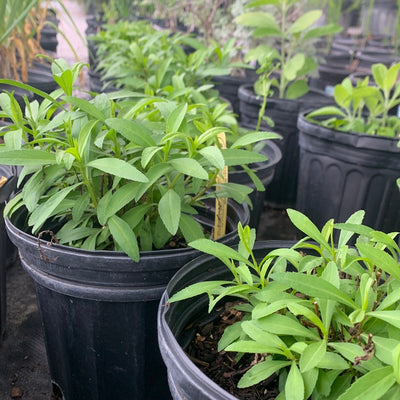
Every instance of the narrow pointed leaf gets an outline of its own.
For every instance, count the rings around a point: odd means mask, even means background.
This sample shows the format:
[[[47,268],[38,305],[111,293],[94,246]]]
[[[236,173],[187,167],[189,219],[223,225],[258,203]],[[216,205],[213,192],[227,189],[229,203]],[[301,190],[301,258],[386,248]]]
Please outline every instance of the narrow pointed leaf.
[[[174,190],[170,189],[161,197],[158,207],[159,214],[164,224],[167,229],[172,235],[176,234],[177,230],[178,230],[181,213],[181,200],[178,194]]]
[[[334,300],[347,305],[357,310],[358,308],[354,301],[343,292],[330,283],[322,279],[315,275],[307,275],[300,273],[291,273],[288,272],[284,273],[273,273],[271,278],[283,284],[289,285],[294,289],[302,293],[313,297]]]
[[[347,391],[340,396],[337,400],[377,400],[382,398],[382,397],[390,388],[395,383],[395,379],[393,373],[393,369],[390,365],[382,368],[371,371],[355,381]]]
[[[121,248],[130,258],[136,262],[140,261],[139,260],[139,250],[136,237],[133,231],[129,225],[122,219],[115,215],[113,215],[108,219],[107,224],[113,237],[115,241]]]
[[[20,165],[27,166],[38,165],[42,165],[57,164],[55,153],[45,152],[47,151],[29,149],[11,150],[4,150],[3,147],[0,151],[0,164],[9,165]]]
[[[304,400],[304,382],[301,374],[295,362],[293,360],[285,385],[285,395],[287,399],[294,400]]]
[[[101,159],[93,160],[86,165],[95,168],[112,175],[131,180],[139,182],[146,182],[148,181],[147,177],[136,168],[127,162],[123,160],[114,158],[103,158]]]
[[[65,188],[53,195],[46,201],[33,211],[29,218],[28,224],[33,226],[32,230],[34,234],[39,230],[47,219],[51,216],[53,212],[56,208],[68,195],[72,191],[82,184],[78,183],[76,184]]]
[[[291,363],[288,361],[274,361],[270,356],[266,360],[255,365],[248,371],[245,373],[238,383],[238,388],[245,388],[256,384],[270,377],[270,376],[283,368],[287,367]]]
[[[208,174],[206,170],[199,164],[199,162],[191,158],[180,158],[174,159],[169,161],[169,165],[170,164],[178,171],[183,174],[192,176],[204,180],[208,180]]]
[[[157,145],[151,135],[151,131],[139,123],[133,120],[129,120],[120,118],[111,118],[104,121],[108,126],[118,132],[131,142],[143,148]]]

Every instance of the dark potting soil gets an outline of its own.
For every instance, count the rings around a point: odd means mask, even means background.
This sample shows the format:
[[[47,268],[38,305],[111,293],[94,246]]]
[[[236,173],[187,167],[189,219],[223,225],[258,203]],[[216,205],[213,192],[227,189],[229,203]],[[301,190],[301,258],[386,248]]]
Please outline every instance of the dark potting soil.
[[[264,360],[264,356],[257,354],[246,354],[236,362],[235,358],[238,353],[232,352],[218,351],[218,343],[226,327],[242,319],[245,313],[232,308],[234,304],[228,302],[221,310],[220,314],[210,322],[196,327],[194,336],[186,351],[190,359],[212,380],[229,393],[241,400],[274,400],[279,393],[278,386],[278,377],[274,375],[256,385],[246,388],[237,389],[237,384],[242,376],[254,365]]]

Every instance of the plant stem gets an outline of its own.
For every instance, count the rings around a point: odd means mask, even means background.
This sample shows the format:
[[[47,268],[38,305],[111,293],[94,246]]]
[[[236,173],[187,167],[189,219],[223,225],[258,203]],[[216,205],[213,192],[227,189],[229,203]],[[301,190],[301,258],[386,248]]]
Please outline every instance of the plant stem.
[[[279,98],[284,98],[286,84],[285,79],[283,72],[283,68],[286,64],[286,56],[285,54],[286,50],[285,46],[286,40],[286,20],[288,9],[287,5],[287,1],[285,0],[283,1],[282,2],[282,6],[281,10],[282,14],[281,19],[282,17],[281,24],[281,49],[280,60],[281,64],[280,69],[281,67],[281,72],[279,88]]]

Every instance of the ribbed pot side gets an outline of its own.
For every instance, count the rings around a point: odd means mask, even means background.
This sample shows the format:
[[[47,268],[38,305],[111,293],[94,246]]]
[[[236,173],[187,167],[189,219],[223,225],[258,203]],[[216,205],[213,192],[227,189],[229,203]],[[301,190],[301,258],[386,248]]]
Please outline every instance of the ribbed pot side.
[[[376,229],[388,232],[398,230],[400,226],[400,192],[396,184],[396,180],[400,175],[400,148],[396,147],[399,139],[334,131],[308,122],[302,113],[298,120],[300,155],[300,169],[297,197],[297,209],[307,215],[317,226],[322,227],[325,222],[331,218],[343,222],[355,211],[362,209],[366,212],[364,223]]]
[[[43,329],[51,378],[52,382],[63,395],[63,400],[99,400],[124,399],[167,400],[169,396],[165,370],[157,345],[156,321],[157,307],[162,293],[173,274],[187,262],[200,254],[191,248],[143,252],[137,264],[123,253],[108,251],[90,251],[49,243],[32,236],[19,229],[22,222],[13,216],[12,222],[6,219],[6,226],[11,239],[18,248],[23,267],[34,280]],[[249,213],[247,208],[230,203],[228,211],[228,228],[230,233],[224,236],[222,241],[229,244],[235,241],[238,220],[245,224],[249,222]]]

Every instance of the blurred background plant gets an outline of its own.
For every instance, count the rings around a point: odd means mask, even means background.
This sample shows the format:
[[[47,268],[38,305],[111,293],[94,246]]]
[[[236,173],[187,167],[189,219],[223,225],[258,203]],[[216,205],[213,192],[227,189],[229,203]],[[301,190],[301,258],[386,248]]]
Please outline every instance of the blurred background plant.
[[[40,48],[38,41],[34,38],[31,30],[32,18],[30,14],[34,9],[39,10],[39,0],[2,0],[0,3],[0,77],[19,79],[21,73],[22,79],[27,78],[27,66],[36,50]],[[39,19],[39,25],[42,18],[41,16]]]

